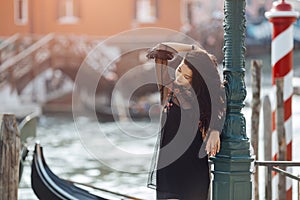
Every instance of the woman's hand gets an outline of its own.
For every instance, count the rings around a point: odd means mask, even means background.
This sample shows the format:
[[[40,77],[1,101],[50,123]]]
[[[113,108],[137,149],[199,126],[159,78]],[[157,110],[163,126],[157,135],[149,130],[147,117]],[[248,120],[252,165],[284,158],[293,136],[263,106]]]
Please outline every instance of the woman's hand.
[[[209,135],[206,146],[206,151],[209,156],[214,156],[219,152],[220,148],[220,135],[219,131],[216,130],[212,130]]]

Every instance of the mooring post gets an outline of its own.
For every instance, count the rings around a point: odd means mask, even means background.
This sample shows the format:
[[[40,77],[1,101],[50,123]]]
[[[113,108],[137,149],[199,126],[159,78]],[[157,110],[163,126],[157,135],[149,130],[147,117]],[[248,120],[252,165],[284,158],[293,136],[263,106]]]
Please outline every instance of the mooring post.
[[[224,125],[221,137],[221,149],[217,156],[211,158],[214,163],[213,199],[227,200],[238,199],[248,200],[251,199],[252,193],[252,187],[250,167],[254,159],[250,156],[250,146],[249,139],[246,134],[246,123],[245,118],[241,111],[244,106],[244,102],[246,95],[246,89],[244,80],[245,68],[245,12],[246,0],[225,0],[224,5],[224,59],[223,63],[225,87],[227,102],[227,111]]]
[[[270,11],[265,13],[266,16],[273,25],[273,32],[271,48],[272,80],[273,88],[277,88],[276,83],[277,79],[282,79],[284,87],[283,90],[283,104],[284,124],[280,131],[285,131],[286,139],[285,137],[286,149],[286,160],[291,161],[292,159],[292,103],[293,87],[291,83],[293,76],[293,46],[294,48],[293,39],[293,24],[296,20],[299,15],[299,13],[293,10],[291,5],[287,3],[283,0],[272,3],[274,5]],[[273,144],[273,150],[272,152],[274,161],[275,160],[279,159],[278,151],[279,151],[277,143],[282,142],[277,140],[276,130],[277,128],[277,134],[283,135],[279,132],[276,121],[278,114],[276,114],[276,106],[273,106],[273,111],[272,115],[273,125],[272,130],[273,128],[272,141],[276,144]],[[292,199],[292,181],[289,179],[286,180],[286,186],[282,186],[283,182],[278,182],[278,175],[273,176],[273,198],[279,198],[275,187],[278,185],[286,188],[286,195],[285,199],[290,200]],[[291,167],[286,170],[291,172]]]
[[[5,200],[14,200],[18,199],[18,186],[19,176],[20,148],[21,150],[20,136],[17,127],[15,116],[13,115],[3,114],[5,115],[0,115],[0,199]]]
[[[286,134],[284,124],[284,108],[283,91],[284,83],[282,77],[281,79],[277,78],[276,81],[276,97],[277,102],[276,109],[276,120],[277,138],[279,150],[278,153],[278,160],[281,161],[285,161],[286,159],[287,148],[286,147]],[[286,199],[286,179],[284,175],[280,174],[279,173],[278,191],[278,195],[279,199]],[[286,170],[286,167],[282,166],[281,169]]]
[[[251,78],[252,86],[252,101],[251,108],[252,112],[251,117],[251,144],[253,148],[256,160],[258,159],[259,133],[259,125],[261,102],[260,98],[261,80],[261,73],[262,61],[260,60],[251,60],[251,70],[252,74]],[[259,183],[258,174],[259,170],[258,166],[255,167],[254,180],[254,188],[255,194],[254,192],[255,198],[253,199],[259,199]]]
[[[300,199],[300,182],[298,180],[298,200]],[[300,177],[300,175],[297,176]]]
[[[271,104],[269,96],[265,96],[263,100],[263,113],[264,141],[264,159],[265,161],[269,161],[272,160],[272,153],[271,155],[272,149],[272,139],[272,116],[271,118],[272,114]],[[265,199],[270,200],[272,199],[272,173],[272,169],[269,167],[265,169]],[[270,172],[268,171],[269,169],[270,171]]]

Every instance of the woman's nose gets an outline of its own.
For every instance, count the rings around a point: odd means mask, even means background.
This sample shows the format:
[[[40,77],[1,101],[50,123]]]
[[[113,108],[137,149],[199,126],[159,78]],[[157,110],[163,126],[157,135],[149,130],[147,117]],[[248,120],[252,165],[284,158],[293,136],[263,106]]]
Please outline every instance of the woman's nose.
[[[181,73],[178,78],[181,80],[184,80],[184,77]]]

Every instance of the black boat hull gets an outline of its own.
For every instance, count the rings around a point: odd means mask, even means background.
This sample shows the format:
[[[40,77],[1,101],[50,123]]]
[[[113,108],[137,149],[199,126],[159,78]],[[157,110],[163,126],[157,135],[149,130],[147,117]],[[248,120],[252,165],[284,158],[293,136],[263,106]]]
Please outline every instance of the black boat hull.
[[[52,200],[67,200],[74,199],[83,200],[87,199],[88,200],[106,200],[107,198],[100,197],[90,193],[87,191],[80,188],[76,186],[72,183],[65,180],[61,179],[54,174],[47,165],[44,158],[42,151],[42,147],[38,144],[36,144],[32,163],[31,182],[32,188],[37,197],[42,200],[44,199],[47,200],[51,199]]]

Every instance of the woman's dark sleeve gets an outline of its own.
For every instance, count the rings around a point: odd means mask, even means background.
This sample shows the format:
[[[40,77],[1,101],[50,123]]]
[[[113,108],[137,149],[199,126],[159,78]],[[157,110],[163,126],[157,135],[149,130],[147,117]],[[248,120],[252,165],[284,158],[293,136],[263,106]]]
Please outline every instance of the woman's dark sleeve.
[[[157,83],[161,98],[161,104],[163,104],[165,99],[166,99],[168,89],[166,86],[170,84],[172,80],[168,72],[168,60],[170,60],[174,57],[174,53],[176,53],[176,51],[170,47],[167,46],[162,44],[158,44],[157,46],[150,50],[148,54],[147,55],[148,58],[155,59],[155,67]]]
[[[217,130],[221,133],[223,128],[226,115],[226,102],[224,101],[225,97],[221,91],[220,94],[217,96],[213,96],[210,98],[217,98],[213,100],[212,99],[211,114],[210,124],[209,126],[211,130]],[[220,95],[221,94],[223,95]]]

